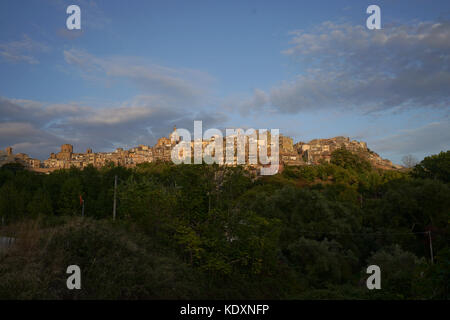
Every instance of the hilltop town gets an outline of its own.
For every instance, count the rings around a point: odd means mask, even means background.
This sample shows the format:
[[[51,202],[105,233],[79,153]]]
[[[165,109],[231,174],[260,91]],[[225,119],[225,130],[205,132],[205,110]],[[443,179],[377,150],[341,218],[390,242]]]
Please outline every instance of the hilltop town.
[[[73,146],[69,144],[62,145],[60,152],[50,154],[49,158],[43,161],[31,157],[23,153],[13,154],[13,148],[9,147],[4,151],[0,149],[0,166],[9,163],[19,163],[31,170],[41,172],[49,172],[59,169],[65,169],[73,167],[84,168],[90,165],[101,168],[109,163],[126,167],[133,167],[139,164],[159,161],[170,162],[172,150],[180,141],[175,128],[169,137],[161,137],[154,146],[142,145],[126,150],[119,148],[110,152],[95,152],[89,147],[85,153],[77,153],[73,151]],[[315,139],[308,142],[298,142],[294,144],[291,137],[279,135],[279,143],[280,169],[284,166],[305,165],[311,165],[318,164],[323,161],[330,162],[332,151],[343,147],[352,152],[359,155],[369,161],[374,167],[388,170],[402,168],[383,158],[368,148],[366,143],[353,140],[342,136],[326,139]],[[208,140],[202,140],[202,146],[203,150],[214,141],[214,137]],[[234,145],[233,154],[236,154],[236,145]],[[193,151],[193,141],[190,147]],[[248,153],[245,158],[248,160]]]

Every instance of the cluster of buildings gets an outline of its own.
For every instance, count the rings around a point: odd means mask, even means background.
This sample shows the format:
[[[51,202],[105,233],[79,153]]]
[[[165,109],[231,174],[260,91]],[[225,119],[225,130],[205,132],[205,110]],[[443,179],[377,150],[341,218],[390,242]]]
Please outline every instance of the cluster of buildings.
[[[302,155],[307,164],[317,164],[323,161],[330,162],[332,152],[340,148],[344,148],[368,160],[374,167],[384,169],[400,169],[401,166],[392,163],[390,160],[381,158],[378,154],[372,151],[368,148],[366,143],[361,141],[351,140],[347,137],[339,136],[334,138],[324,139],[316,139],[312,140],[307,143],[301,142],[296,143],[294,147],[298,154]]]
[[[32,158],[27,155],[28,154],[23,153],[13,154],[13,150],[12,147],[8,147],[4,150],[6,151],[0,150],[0,167],[5,164],[10,163],[19,163],[28,168],[34,168],[36,169],[41,167],[41,161],[38,159]]]
[[[23,153],[13,154],[11,146],[5,151],[0,151],[0,166],[9,162],[17,162],[34,171],[48,172],[58,169],[63,169],[72,167],[83,168],[88,166],[101,167],[111,163],[127,167],[133,167],[139,164],[158,161],[170,162],[173,148],[182,142],[175,129],[168,137],[161,137],[154,146],[141,145],[127,150],[119,148],[111,152],[100,152],[94,153],[91,149],[87,149],[85,153],[73,153],[73,146],[69,144],[61,145],[61,151],[57,153],[51,153],[49,158],[42,162],[38,159],[34,159]],[[343,147],[366,158],[376,167],[386,169],[395,169],[400,167],[383,158],[368,149],[366,143],[353,140],[343,136],[327,139],[315,139],[307,143],[303,142],[293,143],[293,139],[279,134],[279,159],[280,167],[294,165],[308,165],[317,164],[323,161],[329,162],[333,151],[339,148]],[[268,156],[270,156],[270,133],[266,140],[261,140],[256,130],[256,135],[248,138],[248,142],[245,146],[245,164],[249,164],[249,148],[256,137],[256,143],[258,156],[265,142]],[[226,138],[222,138],[223,148],[223,157],[228,152],[233,155],[235,165],[237,161],[237,143],[238,135],[233,137],[234,144],[226,144]],[[210,139],[201,141],[202,148],[200,152],[204,153],[205,149],[216,140],[217,136],[214,136]],[[191,150],[191,158],[200,150],[194,148],[194,141],[187,142]],[[215,156],[213,151],[210,156]],[[261,165],[257,162],[254,166]],[[232,148],[234,150],[226,150]]]

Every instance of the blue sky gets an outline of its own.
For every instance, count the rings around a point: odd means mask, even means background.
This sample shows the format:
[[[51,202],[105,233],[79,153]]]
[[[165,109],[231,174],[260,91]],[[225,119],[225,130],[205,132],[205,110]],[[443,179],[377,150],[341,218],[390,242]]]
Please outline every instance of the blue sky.
[[[43,159],[59,149],[61,143],[72,143],[78,152],[91,146],[97,152],[143,144],[153,145],[158,137],[168,134],[174,125],[192,130],[194,120],[203,120],[205,127],[229,128],[234,127],[279,128],[282,133],[292,136],[295,142],[343,135],[368,142],[369,148],[398,163],[403,155],[411,154],[419,159],[449,148],[450,38],[450,3],[446,1],[123,1],[20,1],[5,0],[0,2],[0,149],[11,145],[15,150]],[[81,7],[81,31],[66,29],[66,7],[75,3]],[[365,26],[367,17],[366,8],[371,4],[380,5],[382,30],[368,30]]]

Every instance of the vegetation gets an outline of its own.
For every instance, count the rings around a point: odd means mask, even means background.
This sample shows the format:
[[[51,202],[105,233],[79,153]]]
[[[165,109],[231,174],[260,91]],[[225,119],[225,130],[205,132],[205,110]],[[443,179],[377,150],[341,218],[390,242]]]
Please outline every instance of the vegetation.
[[[132,169],[112,165],[99,169],[92,168],[60,170],[47,175],[30,172],[15,166],[5,166],[0,169],[0,216],[4,223],[0,235],[17,237],[16,245],[6,251],[0,251],[0,299],[16,298],[23,299],[165,299],[169,298],[238,299],[449,299],[450,251],[448,239],[450,210],[450,151],[426,158],[408,172],[375,170],[369,163],[343,148],[333,153],[331,162],[315,166],[286,167],[283,172],[273,176],[255,177],[241,167],[227,168],[214,165],[174,165],[167,163],[144,164]],[[82,271],[82,290],[67,290],[66,285],[66,267],[73,264],[79,265]],[[381,267],[382,290],[368,290],[366,286],[366,268],[373,263]],[[117,220],[112,222],[114,180],[118,175]],[[84,199],[85,217],[81,217],[80,195]],[[430,234],[432,240],[434,264],[431,263]]]

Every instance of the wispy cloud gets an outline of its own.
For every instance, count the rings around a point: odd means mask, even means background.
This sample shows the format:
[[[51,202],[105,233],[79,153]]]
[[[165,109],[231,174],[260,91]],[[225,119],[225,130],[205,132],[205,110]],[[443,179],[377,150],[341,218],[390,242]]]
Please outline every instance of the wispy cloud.
[[[8,62],[12,62],[16,63],[23,62],[30,64],[38,64],[39,61],[35,55],[40,53],[49,51],[50,49],[47,45],[31,39],[28,35],[23,35],[22,39],[14,41],[0,43],[0,56],[4,61]]]
[[[67,63],[78,68],[84,77],[88,79],[100,80],[105,82],[120,78],[129,80],[142,92],[146,94],[152,94],[165,97],[170,100],[176,100],[183,101],[183,104],[187,105],[196,103],[208,93],[208,89],[214,80],[209,74],[196,70],[181,68],[174,68],[148,63],[142,59],[130,57],[97,57],[85,51],[74,49],[64,51],[64,58]]]

